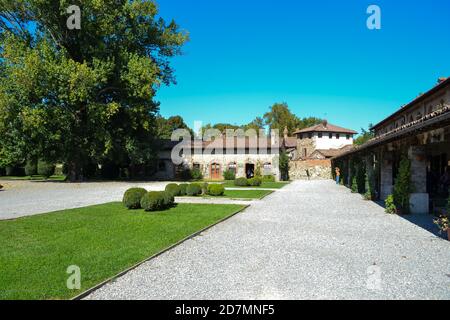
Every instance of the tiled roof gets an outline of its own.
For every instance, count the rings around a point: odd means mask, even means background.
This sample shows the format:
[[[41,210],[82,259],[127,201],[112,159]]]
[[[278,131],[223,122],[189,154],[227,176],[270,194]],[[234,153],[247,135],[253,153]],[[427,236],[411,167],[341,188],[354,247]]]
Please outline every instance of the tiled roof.
[[[357,132],[353,130],[340,127],[326,122],[321,123],[311,127],[295,131],[294,134],[304,133],[315,132],[325,132],[336,133],[353,134],[357,134]]]
[[[287,137],[283,139],[283,145],[287,148],[296,148],[297,146],[297,138],[295,137]]]
[[[335,157],[346,152],[352,151],[351,150],[355,147],[352,145],[347,145],[342,148],[338,149],[317,149],[316,152],[320,152],[324,157],[329,158]]]

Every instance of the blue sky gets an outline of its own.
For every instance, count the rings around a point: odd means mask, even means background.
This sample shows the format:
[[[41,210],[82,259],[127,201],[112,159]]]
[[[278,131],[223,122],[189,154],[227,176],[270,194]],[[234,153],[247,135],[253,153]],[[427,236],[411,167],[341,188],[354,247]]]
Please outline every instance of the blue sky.
[[[244,124],[261,115],[275,102],[287,102],[294,113],[301,117],[310,116],[325,117],[332,123],[357,130],[371,123],[376,123],[434,85],[440,76],[450,76],[450,0],[408,1],[404,0],[378,1],[348,0],[344,1],[252,0],[193,0],[158,0],[161,16],[167,20],[174,19],[184,29],[189,31],[191,40],[184,48],[184,55],[173,59],[178,85],[161,88],[156,98],[161,102],[161,115],[166,116],[180,114],[191,127],[195,119],[208,123],[226,122],[236,124]],[[366,8],[372,4],[379,5],[382,13],[382,29],[373,31],[366,28]]]

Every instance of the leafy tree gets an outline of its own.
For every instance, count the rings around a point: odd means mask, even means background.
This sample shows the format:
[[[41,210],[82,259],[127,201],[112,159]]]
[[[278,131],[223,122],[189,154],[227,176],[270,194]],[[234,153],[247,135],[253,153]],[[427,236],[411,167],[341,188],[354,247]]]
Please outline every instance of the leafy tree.
[[[369,129],[368,131],[363,128],[361,128],[361,134],[354,140],[354,144],[359,145],[361,145],[365,143],[374,137],[374,133],[371,130],[371,129],[373,125],[371,124],[369,124]]]
[[[158,137],[162,139],[170,139],[172,135],[172,132],[178,129],[185,129],[189,130],[189,131],[192,137],[193,136],[193,132],[187,125],[184,121],[184,119],[180,116],[173,116],[166,119],[159,115],[156,119],[157,133]]]
[[[175,22],[166,23],[159,15],[155,1],[101,0],[67,1],[39,0],[0,0],[0,156],[3,165],[24,161],[26,155],[31,152],[47,161],[63,161],[68,166],[70,180],[83,179],[83,168],[90,163],[108,161],[124,165],[142,164],[154,155],[156,149],[151,139],[155,136],[154,123],[160,105],[153,99],[160,85],[175,83],[173,71],[170,65],[170,58],[181,53],[181,47],[187,40],[187,33],[181,32]],[[66,9],[73,4],[79,4],[82,9],[80,30],[68,30],[66,23],[68,16]]]
[[[280,153],[279,160],[279,168],[281,176],[281,180],[284,181],[288,181],[289,179],[289,157],[285,151],[283,151]]]
[[[287,127],[289,136],[290,134],[291,136],[296,129],[303,129],[320,123],[324,120],[314,117],[306,117],[301,119],[291,112],[287,104],[288,103],[275,103],[270,109],[269,111],[265,113],[263,117],[266,125],[271,129],[278,129],[281,137],[284,132],[284,128]]]
[[[287,127],[289,134],[292,134],[295,130],[299,120],[290,110],[287,103],[276,103],[272,106],[271,106],[269,111],[265,113],[263,117],[266,125],[268,126],[270,130],[279,130],[280,137],[283,134],[284,128]]]
[[[255,130],[258,136],[260,130],[264,130],[265,125],[264,124],[264,119],[260,117],[256,117],[254,120],[247,124],[243,126],[244,131],[251,130]]]

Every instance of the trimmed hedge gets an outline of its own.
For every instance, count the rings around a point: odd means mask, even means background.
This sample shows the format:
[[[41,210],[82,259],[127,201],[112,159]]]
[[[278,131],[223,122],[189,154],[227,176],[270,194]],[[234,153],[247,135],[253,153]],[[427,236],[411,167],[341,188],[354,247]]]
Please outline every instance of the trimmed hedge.
[[[234,184],[237,186],[248,186],[249,184],[248,180],[247,179],[242,177],[243,178],[238,178],[234,180]]]
[[[196,181],[204,179],[203,178],[203,176],[202,172],[198,169],[193,169],[191,172],[191,178]]]
[[[147,192],[148,191],[142,188],[129,188],[125,193],[122,201],[125,206],[129,209],[140,209],[141,207],[141,199]]]
[[[212,196],[221,196],[224,194],[225,190],[224,186],[220,184],[212,184],[208,186],[208,194]]]
[[[146,211],[156,211],[164,209],[166,207],[167,199],[167,193],[165,192],[159,192],[153,191],[145,194],[142,198],[140,202],[142,208]]]
[[[170,183],[172,184],[168,184],[165,188],[165,191],[173,195],[174,197],[179,196],[180,196],[181,190],[179,185],[174,183]]]
[[[185,196],[187,194],[187,190],[188,184],[184,183],[179,185],[180,191],[179,195],[181,196]]]
[[[55,170],[55,165],[44,161],[43,160],[39,160],[37,164],[37,171],[38,175],[41,175],[45,177],[46,178],[48,178],[54,174]]]
[[[207,195],[208,191],[208,183],[206,182],[205,181],[202,185],[202,193],[203,195]]]
[[[266,175],[264,176],[263,177],[263,181],[266,182],[275,182],[275,177],[272,175]]]
[[[188,185],[186,189],[186,194],[189,196],[197,196],[201,194],[202,192],[202,188],[199,184],[193,183],[189,185]]]
[[[174,195],[172,193],[164,191],[164,209],[166,209],[172,207],[174,205],[175,201]]]
[[[255,178],[248,179],[248,184],[251,186],[261,186],[262,182],[262,179],[259,177],[253,177]]]

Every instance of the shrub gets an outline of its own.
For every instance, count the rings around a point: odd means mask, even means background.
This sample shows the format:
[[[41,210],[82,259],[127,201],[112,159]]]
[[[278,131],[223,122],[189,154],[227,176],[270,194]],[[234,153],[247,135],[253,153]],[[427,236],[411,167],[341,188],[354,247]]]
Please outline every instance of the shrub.
[[[242,177],[243,178],[238,178],[234,180],[234,184],[237,186],[248,186],[249,184],[247,179]]]
[[[142,188],[129,188],[124,194],[122,202],[128,209],[140,209],[141,207],[140,203],[142,198],[147,192],[148,191]]]
[[[165,206],[167,194],[166,192],[158,192],[152,191],[154,192],[149,192],[145,194],[142,198],[140,202],[142,208],[146,211],[156,211],[161,210],[165,208]]]
[[[256,176],[256,177],[249,179],[248,180],[248,184],[251,186],[260,186],[262,184],[262,180],[261,178]]]
[[[402,211],[402,213],[409,213],[409,203],[410,193],[413,191],[410,179],[411,174],[410,173],[410,162],[405,156],[400,162],[399,171],[395,180],[393,196],[396,207]]]
[[[5,175],[8,176],[12,176],[17,175],[18,171],[18,168],[17,168],[13,166],[9,166],[5,167]]]
[[[179,185],[180,191],[180,196],[185,196],[187,194],[187,190],[188,184],[184,183]]]
[[[437,225],[440,230],[440,234],[442,232],[446,232],[449,228],[450,230],[450,224],[449,217],[445,215],[441,215],[439,218],[435,219],[434,218],[434,223]]]
[[[172,184],[168,184],[165,188],[165,191],[173,195],[174,197],[179,196],[180,196],[181,190],[179,185],[174,183],[170,183]]]
[[[192,179],[193,178],[192,176],[192,172],[188,167],[187,169],[186,167],[181,170],[180,175],[181,180],[186,181],[188,181]]]
[[[230,181],[235,180],[236,176],[234,171],[230,170],[225,170],[223,173],[224,180]]]
[[[42,177],[48,178],[54,174],[55,169],[55,165],[44,161],[43,160],[39,160],[37,166],[37,172],[38,174],[44,176]]]
[[[186,194],[189,196],[197,196],[201,194],[202,190],[201,186],[199,184],[193,183],[189,185],[188,185],[186,189]]]
[[[358,187],[357,178],[355,175],[352,180],[351,191],[353,193],[358,193]]]
[[[197,180],[201,180],[203,179],[203,175],[199,169],[193,169],[191,172],[191,176],[192,180],[199,181]]]
[[[208,194],[212,196],[221,196],[224,194],[225,190],[224,186],[220,184],[212,184],[208,186]]]
[[[164,208],[169,208],[173,206],[175,202],[175,199],[173,194],[169,192],[165,191],[164,193],[163,191],[164,201]]]
[[[204,182],[202,185],[202,194],[205,195],[208,193],[208,183]]]
[[[393,195],[390,195],[386,198],[385,203],[385,212],[391,214],[395,214],[397,210],[394,202],[394,198]]]
[[[275,182],[275,177],[272,175],[266,175],[264,176],[263,177],[263,181],[266,182]]]
[[[28,160],[24,168],[26,176],[32,176],[37,174],[37,162],[32,160]]]

